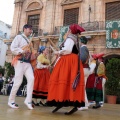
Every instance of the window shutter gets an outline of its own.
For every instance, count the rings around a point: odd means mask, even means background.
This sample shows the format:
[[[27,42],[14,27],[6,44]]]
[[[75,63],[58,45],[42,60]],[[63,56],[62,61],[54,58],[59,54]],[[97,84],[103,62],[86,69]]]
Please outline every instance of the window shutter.
[[[114,2],[106,3],[106,20],[116,20],[120,19],[120,1],[116,1],[118,2]]]
[[[38,14],[36,15],[29,15],[28,18],[28,24],[32,25],[33,31],[35,34],[35,36],[38,36],[38,32],[39,22],[40,15]]]
[[[71,25],[69,24],[77,23],[78,24],[79,10],[79,8],[75,8],[71,9],[68,9],[64,10],[64,26]]]

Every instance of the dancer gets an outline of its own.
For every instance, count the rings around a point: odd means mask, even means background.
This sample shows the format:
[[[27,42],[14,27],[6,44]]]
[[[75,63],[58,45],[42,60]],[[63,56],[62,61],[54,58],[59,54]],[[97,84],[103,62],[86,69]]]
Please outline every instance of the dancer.
[[[25,104],[28,108],[29,109],[33,109],[32,104],[32,95],[34,80],[33,70],[31,66],[30,62],[32,51],[31,51],[28,49],[22,50],[24,49],[22,48],[27,46],[28,48],[32,46],[29,45],[31,45],[29,40],[28,38],[31,34],[33,30],[32,31],[32,26],[27,24],[23,26],[23,34],[21,35],[17,35],[12,42],[11,46],[11,50],[12,52],[15,56],[15,57],[12,62],[13,66],[14,66],[15,72],[14,83],[9,97],[8,104],[11,108],[19,108],[17,104],[15,102],[15,97],[18,90],[23,80],[23,75],[25,75],[27,79],[27,94],[26,98],[24,102]]]
[[[78,70],[78,52],[79,50],[76,45],[77,43],[77,36],[78,32],[79,34],[85,30],[76,24],[73,24],[71,25],[70,26],[67,34],[67,38],[64,42],[63,46],[62,46],[60,51],[55,51],[54,53],[61,56],[57,62],[54,68],[50,77],[49,84],[48,96],[47,101],[47,105],[50,106],[56,106],[56,108],[51,112],[54,113],[60,109],[60,108],[69,106],[73,106],[73,107],[69,112],[65,112],[65,115],[69,115],[72,114],[77,111],[77,107],[80,107],[85,105],[84,100],[84,76],[82,63],[80,60],[80,81],[75,91],[72,89],[72,85],[75,78],[77,74]]]
[[[85,36],[81,36],[83,37],[80,37],[81,44],[80,51],[80,58],[82,62],[84,70],[84,74],[85,88],[86,88],[87,79],[90,73],[89,60],[90,57],[88,47],[87,49],[87,44],[88,40]],[[86,89],[85,92],[85,107],[81,107],[77,109],[80,110],[84,110],[88,109],[89,104],[88,101],[86,93]]]
[[[105,67],[103,62],[102,61],[102,56],[105,54],[96,54],[92,55],[93,57],[96,61],[96,67],[94,67],[94,71],[88,78],[86,87],[87,95],[89,101],[95,101],[96,105],[92,107],[95,109],[99,108],[101,107],[100,102],[101,101],[103,101],[103,87],[107,78],[106,79],[105,72]]]
[[[34,104],[37,106],[39,106],[41,103],[44,107],[45,105],[48,94],[48,86],[49,82],[50,74],[49,70],[50,62],[47,58],[48,52],[48,48],[44,46],[42,46],[39,48],[39,52],[40,54],[37,59],[37,67],[34,72],[35,81],[34,82],[33,96],[34,100]],[[39,101],[37,100],[42,99]]]

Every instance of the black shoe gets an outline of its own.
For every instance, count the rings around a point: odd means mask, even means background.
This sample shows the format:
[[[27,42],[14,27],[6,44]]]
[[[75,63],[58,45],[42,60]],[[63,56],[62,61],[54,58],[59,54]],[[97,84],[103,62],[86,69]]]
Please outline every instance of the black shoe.
[[[73,109],[68,112],[63,113],[66,115],[70,115],[77,111],[78,110],[77,107],[74,107]]]
[[[41,104],[43,106],[47,106],[47,103],[42,103],[40,100],[39,104]]]
[[[40,106],[39,103],[35,103],[37,104],[33,104],[36,106]]]
[[[93,106],[93,109],[96,109],[101,107],[100,103],[99,105]]]
[[[47,103],[45,103],[44,106],[47,106]]]
[[[35,102],[33,101],[32,100],[32,104],[35,105]]]
[[[40,100],[39,104],[42,104],[40,105],[45,106],[45,104],[43,104]]]
[[[56,107],[52,112],[53,113],[54,113],[60,109],[61,108],[63,107],[61,106]]]

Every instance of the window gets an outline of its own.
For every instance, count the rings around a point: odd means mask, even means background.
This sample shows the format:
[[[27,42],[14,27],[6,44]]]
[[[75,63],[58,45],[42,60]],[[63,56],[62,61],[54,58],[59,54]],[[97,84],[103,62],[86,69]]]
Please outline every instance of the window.
[[[4,38],[7,38],[7,33],[4,33]]]
[[[106,18],[104,19],[109,20],[116,20],[120,19],[120,1],[116,1],[118,2],[114,2],[106,3]]]
[[[38,36],[38,32],[39,22],[40,15],[38,14],[36,15],[29,15],[28,18],[28,24],[32,25],[33,31],[35,34],[35,36]]]
[[[79,8],[74,8],[72,9],[68,9],[64,10],[64,21],[63,25],[66,26],[71,24],[76,23],[78,24],[79,10]]]

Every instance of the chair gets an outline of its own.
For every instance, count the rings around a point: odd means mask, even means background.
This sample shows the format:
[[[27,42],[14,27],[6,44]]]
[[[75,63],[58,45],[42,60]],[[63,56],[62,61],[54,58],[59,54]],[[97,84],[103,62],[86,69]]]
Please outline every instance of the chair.
[[[25,85],[21,91],[22,91],[22,96],[26,96],[27,92],[27,85]]]
[[[6,84],[4,84],[2,90],[0,91],[4,94],[2,95],[7,95],[7,88],[8,88]]]

